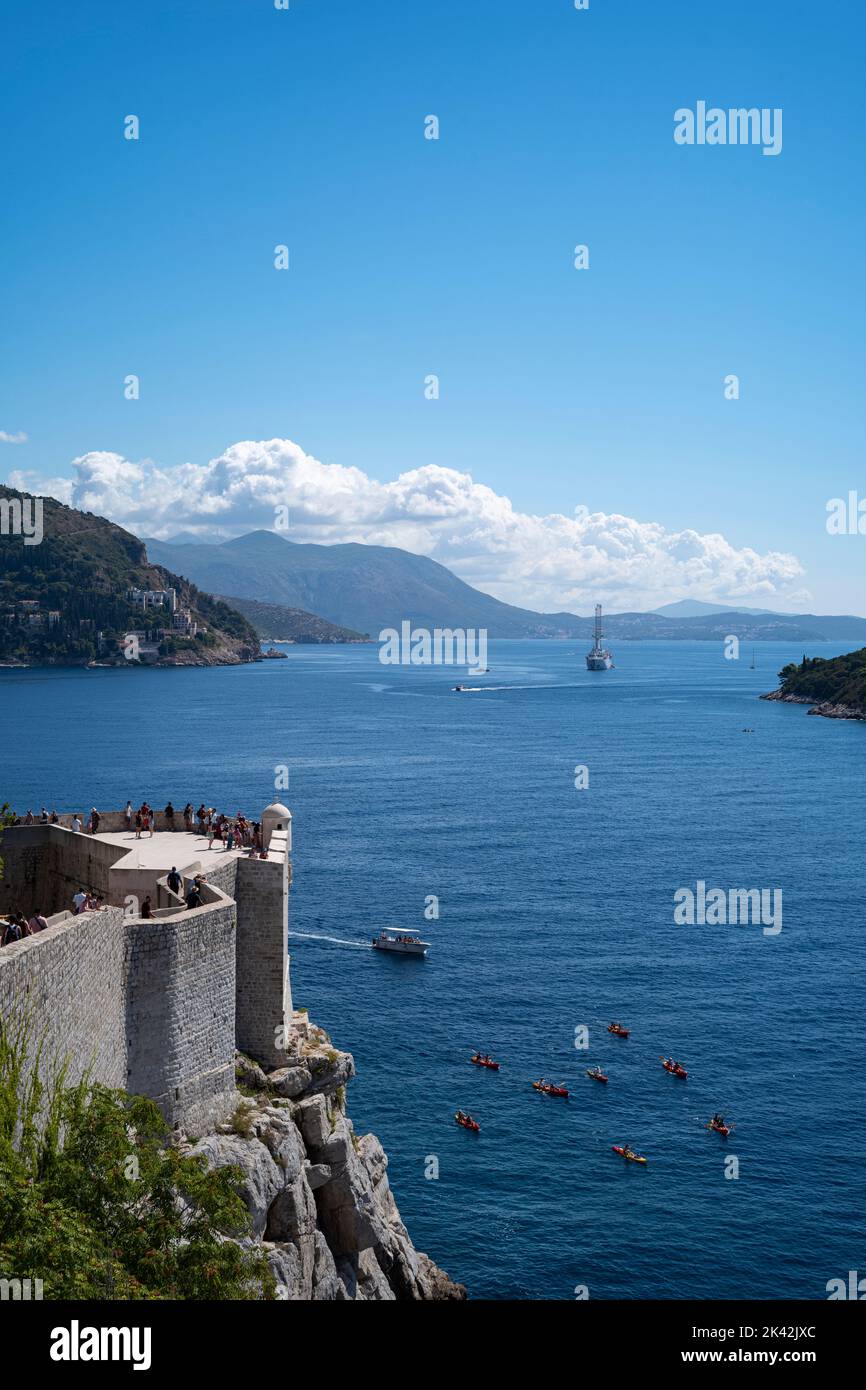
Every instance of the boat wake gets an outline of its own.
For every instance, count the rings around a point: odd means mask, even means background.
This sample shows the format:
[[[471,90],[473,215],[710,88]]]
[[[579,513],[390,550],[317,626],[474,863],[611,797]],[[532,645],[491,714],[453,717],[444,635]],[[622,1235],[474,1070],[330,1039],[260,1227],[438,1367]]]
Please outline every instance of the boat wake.
[[[369,943],[334,937],[326,935],[307,933],[290,930],[289,935],[289,941],[293,938],[298,939],[304,939],[320,941],[361,949],[368,949]]]
[[[562,682],[552,682],[548,684],[541,684],[536,682],[531,684],[491,685],[480,687],[461,686],[458,693],[481,693],[520,690],[538,690],[568,688],[579,688],[575,685]]]

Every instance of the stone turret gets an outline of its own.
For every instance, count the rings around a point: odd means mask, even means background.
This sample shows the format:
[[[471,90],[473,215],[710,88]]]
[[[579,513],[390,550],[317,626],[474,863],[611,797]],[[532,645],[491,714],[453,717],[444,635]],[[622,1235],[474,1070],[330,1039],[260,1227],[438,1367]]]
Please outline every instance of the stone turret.
[[[273,803],[266,808],[262,814],[262,836],[264,848],[268,848],[272,833],[276,831],[284,831],[286,835],[286,850],[290,855],[292,846],[291,829],[292,816],[288,808],[281,803]]]

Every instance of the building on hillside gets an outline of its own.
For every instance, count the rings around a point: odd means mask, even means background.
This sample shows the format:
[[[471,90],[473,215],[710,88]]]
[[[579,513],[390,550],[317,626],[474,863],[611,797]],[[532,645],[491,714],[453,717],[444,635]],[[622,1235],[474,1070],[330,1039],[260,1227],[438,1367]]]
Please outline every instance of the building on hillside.
[[[164,590],[145,590],[133,587],[127,591],[127,599],[145,610],[152,608],[163,608],[173,613],[177,610],[177,594],[176,589],[172,587]]]

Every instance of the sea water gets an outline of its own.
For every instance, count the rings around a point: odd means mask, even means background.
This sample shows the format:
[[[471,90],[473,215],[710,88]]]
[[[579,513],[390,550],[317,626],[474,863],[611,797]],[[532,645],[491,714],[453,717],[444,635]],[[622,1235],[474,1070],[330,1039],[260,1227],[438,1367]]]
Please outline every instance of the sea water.
[[[294,999],[357,1059],[347,1106],[358,1130],[378,1133],[390,1158],[389,1178],[413,1240],[477,1297],[522,1298],[827,1298],[826,1284],[863,1265],[863,969],[862,818],[866,725],[808,717],[804,707],[758,701],[801,646],[760,643],[757,670],[724,658],[722,643],[616,642],[612,672],[587,673],[581,642],[491,641],[488,673],[457,694],[465,670],[381,665],[376,647],[287,647],[288,659],[226,669],[0,670],[1,793],[17,810],[119,808],[127,802],[208,804],[256,815],[275,798],[291,805],[295,833],[289,931]],[[767,936],[758,922],[677,924],[674,894],[702,882],[710,888],[780,891],[783,927]],[[418,931],[432,946],[426,961],[372,951],[368,943],[381,927]],[[569,1086],[568,1101],[537,1095],[530,1083],[540,1075]],[[649,1156],[646,1168],[625,1163],[610,1150],[625,1142]],[[727,1141],[704,1127],[716,1109],[736,1126]],[[455,1108],[470,1109],[482,1126],[476,1136],[453,1124]],[[502,1061],[499,1074],[469,1065],[477,1047]],[[659,1057],[673,1054],[689,1070],[686,1082],[665,1073]],[[606,1033],[611,1018],[631,1027],[627,1042]],[[611,1077],[606,1087],[584,1076],[598,1062]],[[822,656],[855,647],[823,643]]]

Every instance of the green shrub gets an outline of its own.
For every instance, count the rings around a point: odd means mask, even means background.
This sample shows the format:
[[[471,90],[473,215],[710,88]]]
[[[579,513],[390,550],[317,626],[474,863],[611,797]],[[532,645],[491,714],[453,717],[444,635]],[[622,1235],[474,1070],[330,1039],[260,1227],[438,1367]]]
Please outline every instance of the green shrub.
[[[68,1082],[68,1058],[47,1068],[41,1041],[33,1042],[32,1014],[19,1010],[11,1020],[0,1017],[0,1268],[5,1278],[41,1277],[47,1299],[193,1299],[244,1300],[274,1293],[263,1253],[220,1238],[248,1233],[251,1223],[240,1194],[241,1173],[235,1168],[208,1169],[204,1159],[169,1146],[169,1130],[154,1102],[91,1082],[87,1076],[74,1085]]]

